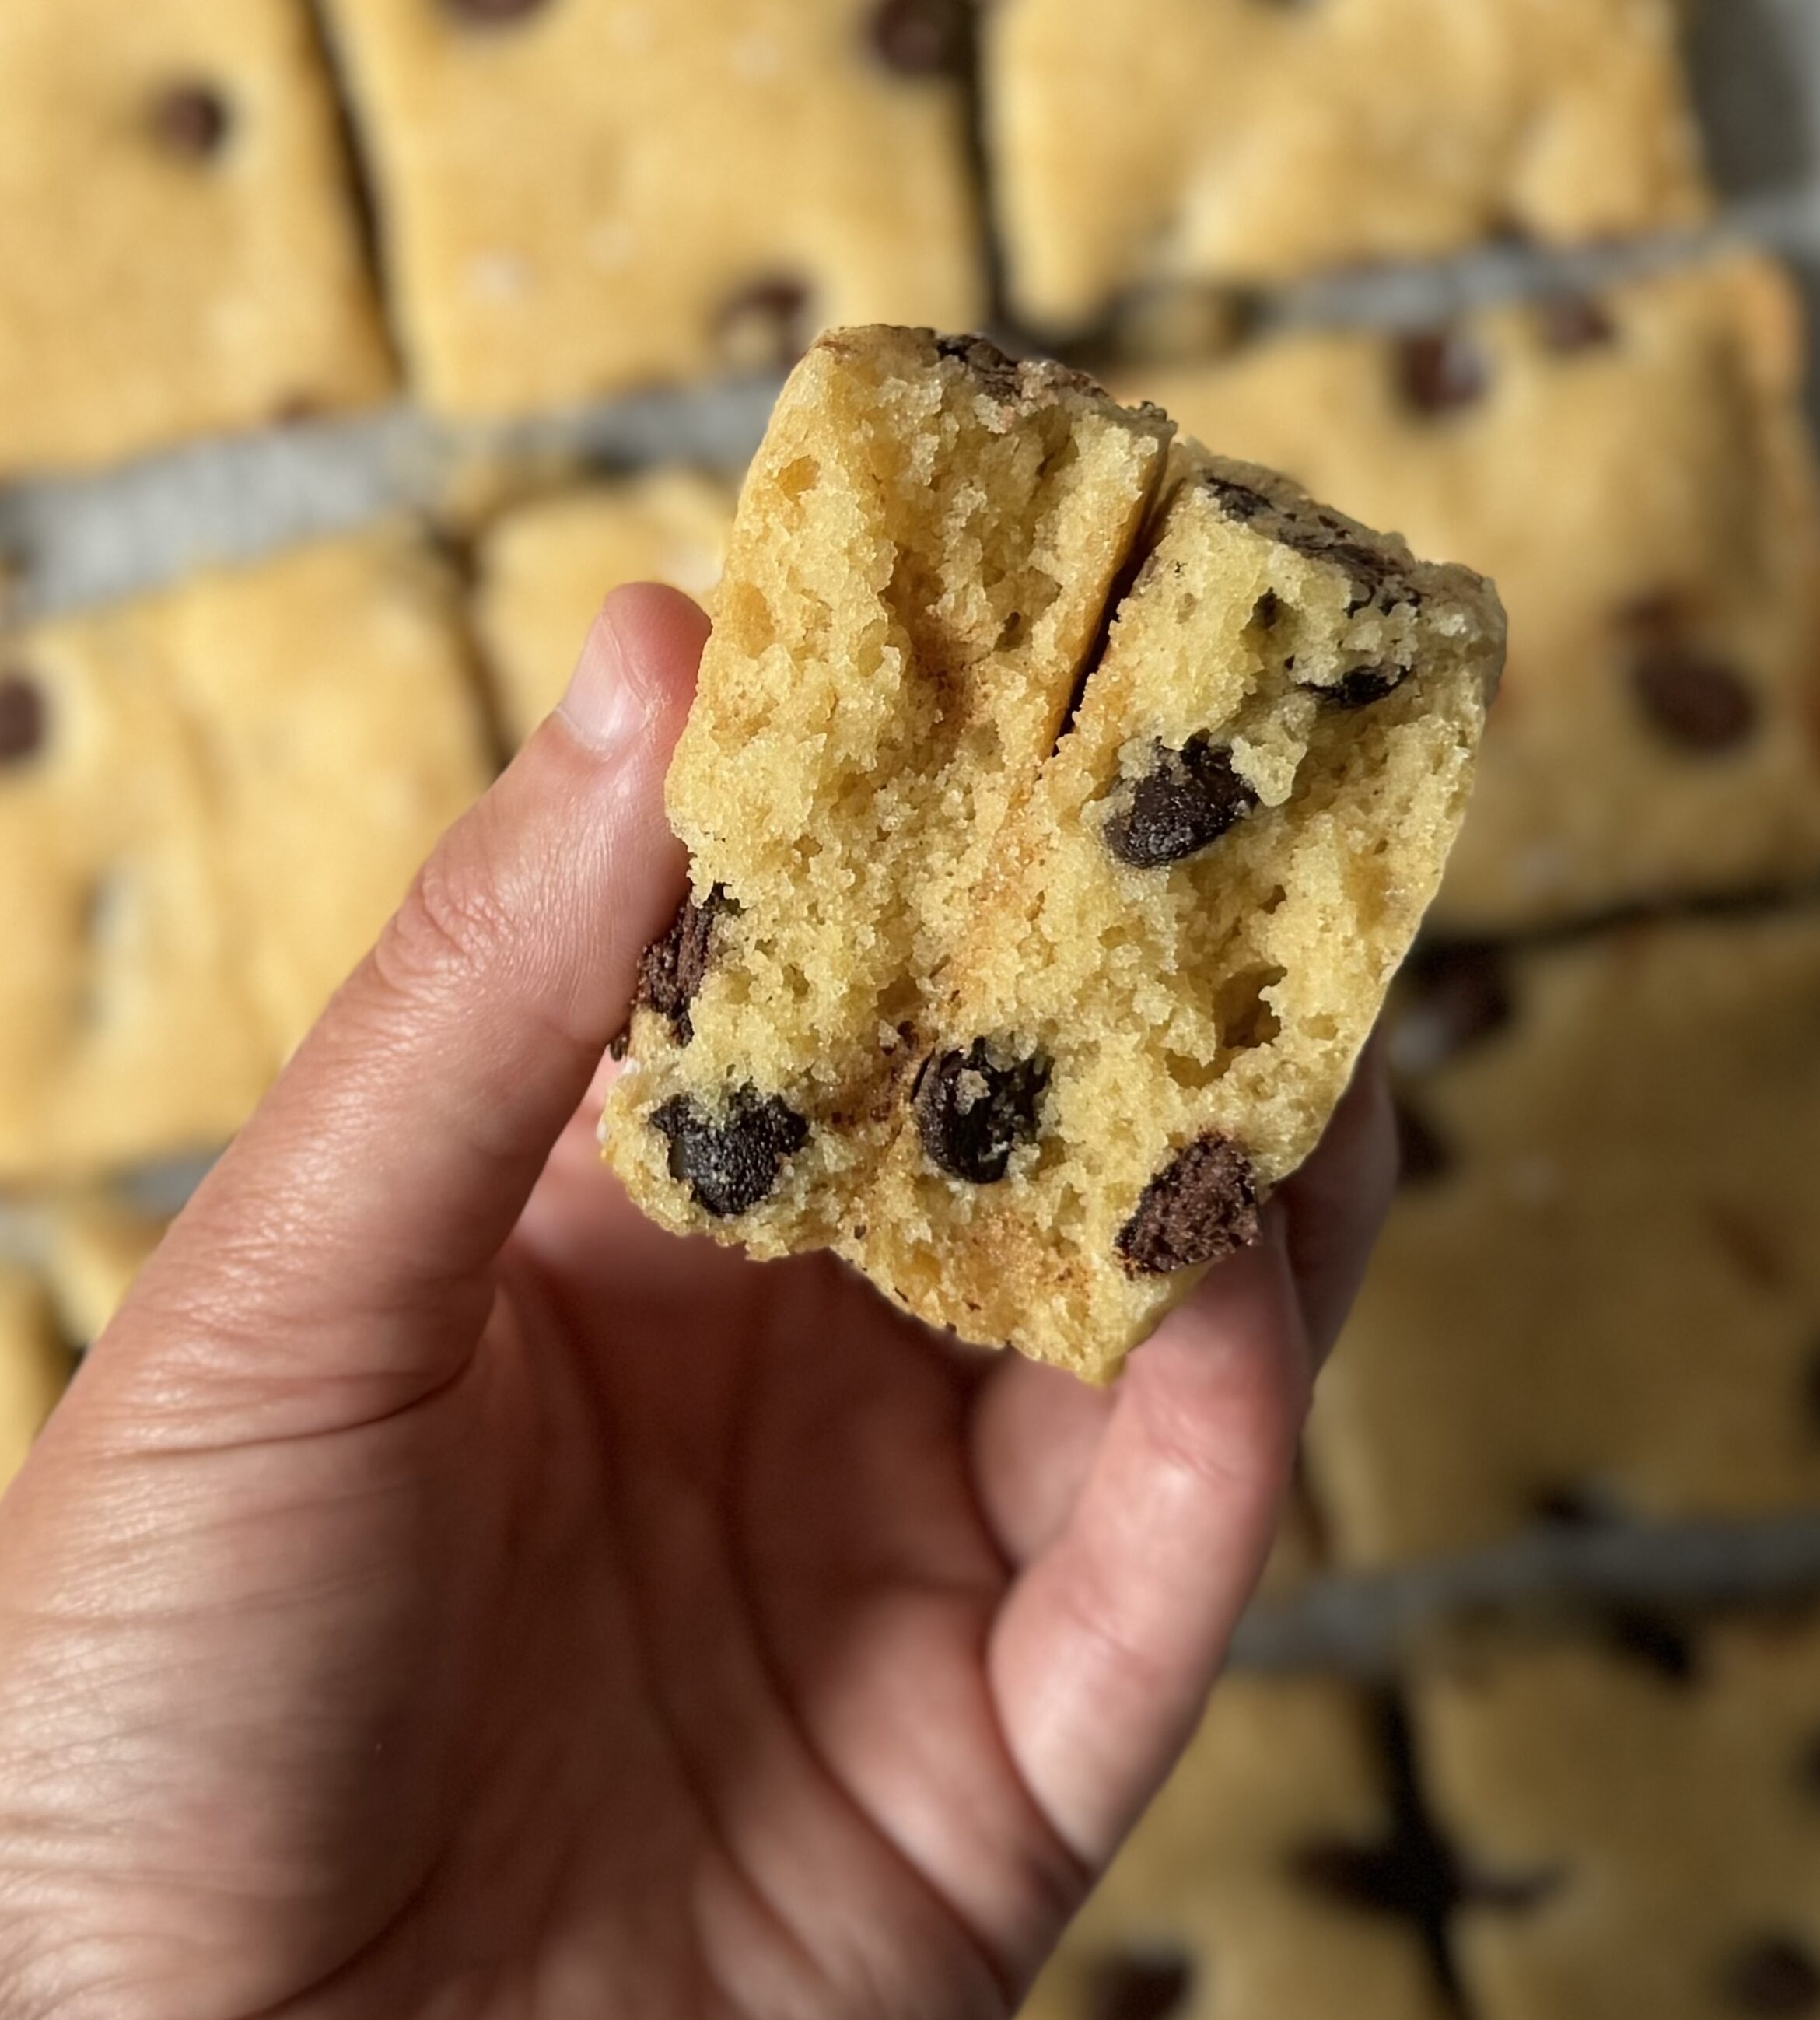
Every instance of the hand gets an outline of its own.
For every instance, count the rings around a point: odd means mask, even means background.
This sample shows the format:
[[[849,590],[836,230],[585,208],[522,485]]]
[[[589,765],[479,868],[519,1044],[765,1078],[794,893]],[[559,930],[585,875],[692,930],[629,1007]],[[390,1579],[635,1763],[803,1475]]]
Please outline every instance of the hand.
[[[632,1212],[598,1162],[589,1086],[627,1009],[638,955],[678,903],[685,868],[661,816],[661,778],[688,704],[706,620],[667,591],[621,592],[598,622],[565,705],[435,856],[408,902],[173,1230],[0,1508],[0,2017],[23,2020],[245,2020],[255,2015],[439,2020],[933,2020],[1006,2014],[1187,1736],[1266,1551],[1316,1364],[1352,1294],[1393,1164],[1382,1090],[1364,1075],[1320,1156],[1270,1206],[1264,1245],[1220,1269],[1103,1396],[1018,1359],[965,1353],[920,1332],[826,1257],[770,1266],[660,1234]]]

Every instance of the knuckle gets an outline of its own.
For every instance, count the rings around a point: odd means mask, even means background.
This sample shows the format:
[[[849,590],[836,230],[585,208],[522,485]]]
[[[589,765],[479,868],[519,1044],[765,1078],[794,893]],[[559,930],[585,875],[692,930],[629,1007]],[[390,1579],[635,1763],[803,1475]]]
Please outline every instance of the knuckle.
[[[414,997],[429,988],[462,985],[493,967],[509,937],[510,916],[481,829],[476,823],[457,830],[445,840],[419,873],[405,899],[380,936],[373,959],[381,980],[395,993]]]

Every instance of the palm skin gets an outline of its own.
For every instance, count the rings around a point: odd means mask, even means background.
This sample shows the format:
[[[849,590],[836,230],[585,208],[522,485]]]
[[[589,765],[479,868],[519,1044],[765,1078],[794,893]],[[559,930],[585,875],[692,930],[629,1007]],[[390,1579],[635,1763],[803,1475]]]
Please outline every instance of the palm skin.
[[[600,1168],[586,1109],[550,1156],[535,1118],[494,1135],[474,1124],[508,1084],[525,1110],[564,1114],[619,1014],[636,952],[675,900],[662,879],[625,920],[600,1000],[550,1016],[536,1054],[480,1045],[471,995],[445,1016],[437,990],[485,967],[463,938],[478,914],[435,877],[198,1198],[101,1346],[0,1513],[0,2020],[952,2020],[1006,2014],[1184,1738],[1263,1553],[1307,1390],[1310,1339],[1330,1336],[1382,1189],[1382,1104],[1364,1087],[1339,1141],[1271,1209],[1271,1237],[1140,1353],[1114,1396],[935,1341],[825,1258],[762,1268],[643,1223]],[[472,1050],[477,1099],[422,1110],[419,1134],[460,1117],[489,1175],[423,1204],[406,1179],[442,1169],[394,1113],[425,1077]],[[485,819],[472,858],[510,884]]]

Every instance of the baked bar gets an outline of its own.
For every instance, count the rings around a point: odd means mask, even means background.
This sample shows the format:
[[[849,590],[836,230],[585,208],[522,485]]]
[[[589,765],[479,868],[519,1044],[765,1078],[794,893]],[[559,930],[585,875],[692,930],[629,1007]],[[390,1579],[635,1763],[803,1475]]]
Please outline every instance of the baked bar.
[[[1101,1376],[1223,1256],[1255,1238],[1260,1201],[1313,1151],[1435,890],[1463,814],[1502,640],[1502,613],[1476,577],[1415,563],[1406,548],[1314,505],[1291,485],[1250,467],[1195,460],[1162,515],[1070,728],[1001,839],[965,932],[917,1020],[925,1057],[910,1110],[845,1252],[919,1317]]]
[[[1815,1429],[1815,1315],[1820,1312],[1819,1193],[1812,1148],[1820,1133],[1820,910],[1785,915],[1635,927],[1523,954],[1435,950],[1419,964],[1387,1020],[1405,1119],[1408,1176],[1344,1342],[1324,1377],[1309,1437],[1311,1474],[1336,1559],[1357,1567],[1475,1548],[1532,1523],[1742,1516],[1811,1507],[1820,1501],[1820,1438]]]
[[[663,0],[662,5],[587,0],[329,0],[369,141],[404,342],[419,391],[438,409],[468,415],[510,414],[725,369],[769,370],[791,361],[823,325],[885,320],[969,325],[983,310],[983,267],[968,170],[960,62],[966,9],[939,0]]]
[[[1473,810],[1436,910],[1437,921],[1462,932],[1502,932],[1669,897],[1805,880],[1820,872],[1820,575],[1813,459],[1800,407],[1803,320],[1789,279],[1770,261],[1746,254],[1639,280],[1594,298],[1557,297],[1485,314],[1452,330],[1397,335],[1302,333],[1262,343],[1230,364],[1143,374],[1135,383],[1219,449],[1278,466],[1371,524],[1399,527],[1419,551],[1465,562],[1495,579],[1512,619],[1511,659],[1484,751]]]
[[[60,1398],[74,1368],[74,1361],[58,1333],[49,1299],[41,1282],[28,1271],[11,1264],[0,1264],[0,1493],[19,1470],[31,1444]]]
[[[1486,2020],[1726,2020],[1726,2016],[1800,2015],[1820,2010],[1820,1807],[1814,1798],[1815,1708],[1820,1702],[1820,1634],[1811,1619],[1741,1618],[1683,1634],[1651,1621],[1625,1621],[1604,1640],[1477,1650],[1429,1670],[1416,1695],[1424,1789],[1473,1880],[1453,1926],[1452,1942],[1470,2012]]]
[[[1402,1868],[1390,1776],[1373,1704],[1361,1691],[1335,1679],[1233,1675],[1219,1684],[1201,1729],[1172,1780],[1106,1876],[1022,2009],[1024,2020],[1440,2020],[1448,2011],[1415,1920],[1403,1912],[1411,1878]]]
[[[920,1317],[1103,1378],[1219,1255],[1254,1237],[1262,1195],[1312,1148],[1433,887],[1461,812],[1502,635],[1497,604],[1474,577],[1427,567],[1266,472],[1182,451],[1153,510],[1169,427],[1153,410],[1121,411],[1077,375],[1011,363],[979,341],[874,330],[825,339],[793,380],[745,491],[696,706],[669,781],[670,816],[692,855],[692,899],[648,960],[630,1039],[635,1065],[608,1100],[608,1154],[641,1205],[663,1226],[740,1242],[761,1256],[835,1245]]]
[[[441,829],[485,784],[486,768],[452,583],[416,536],[400,529],[330,541],[95,614],[62,619],[0,638],[0,909],[16,937],[0,981],[0,1176],[8,1184],[82,1178],[133,1162],[214,1146],[236,1128],[333,987],[364,949]]]
[[[206,757],[226,902],[238,926],[238,961],[268,1045],[286,1057],[375,939],[440,834],[484,790],[491,774],[459,590],[451,572],[417,531],[402,525],[307,545],[256,568],[203,577],[173,592],[156,611],[174,696]]]
[[[704,598],[720,579],[735,501],[728,486],[691,469],[661,468],[631,479],[577,488],[509,511],[492,523],[478,545],[475,617],[502,725],[513,745],[521,743],[559,700],[592,619],[607,591],[620,584],[653,579]]]
[[[1555,244],[1585,243],[1700,220],[1710,205],[1677,41],[1677,0],[1329,0],[1315,7],[1241,0],[998,0],[984,12],[989,147],[1013,306],[1035,328],[1062,335],[1092,325],[1132,293],[1175,283],[1278,282],[1319,269],[1444,252],[1510,233]]]
[[[332,98],[303,0],[160,0],[157,6],[122,7],[114,0],[8,0],[0,16],[0,474],[96,464],[198,435],[365,404],[390,390],[391,363],[364,260]]]

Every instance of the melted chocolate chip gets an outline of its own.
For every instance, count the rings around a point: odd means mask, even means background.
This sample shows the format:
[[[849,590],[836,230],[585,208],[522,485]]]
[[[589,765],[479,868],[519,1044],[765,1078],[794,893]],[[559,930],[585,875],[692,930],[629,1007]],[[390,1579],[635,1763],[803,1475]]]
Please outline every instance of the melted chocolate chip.
[[[1506,964],[1497,949],[1487,944],[1462,944],[1424,949],[1407,965],[1389,1040],[1394,1063],[1404,1073],[1428,1072],[1509,1026],[1516,1012]]]
[[[219,92],[206,83],[184,82],[171,85],[159,94],[151,107],[151,127],[160,143],[173,154],[194,161],[206,160],[220,151],[231,131],[232,118],[228,104]]]
[[[1012,1150],[1038,1135],[1038,1110],[1052,1071],[1050,1062],[1040,1055],[1003,1066],[994,1063],[986,1040],[976,1040],[967,1052],[949,1052],[927,1062],[913,1095],[913,1110],[925,1154],[939,1170],[975,1185],[994,1184],[1005,1178]]]
[[[1452,1152],[1432,1124],[1404,1098],[1395,1102],[1395,1121],[1400,1157],[1399,1184],[1412,1190],[1428,1186],[1448,1176],[1455,1163]]]
[[[1208,1134],[1183,1150],[1146,1187],[1135,1212],[1117,1237],[1116,1248],[1133,1273],[1159,1275],[1212,1262],[1257,1241],[1260,1230],[1256,1186],[1250,1161],[1237,1146],[1219,1134]]]
[[[935,346],[938,357],[957,361],[982,382],[983,389],[994,399],[1009,402],[1022,398],[1023,382],[1019,361],[988,340],[975,334],[938,335]]]
[[[1725,662],[1696,649],[1665,641],[1643,653],[1633,667],[1633,684],[1637,699],[1655,728],[1670,740],[1691,750],[1713,754],[1731,749],[1749,739],[1757,725],[1758,709],[1755,695],[1735,669]]]
[[[1477,346],[1458,332],[1433,331],[1411,333],[1402,339],[1397,347],[1397,376],[1403,397],[1413,407],[1424,414],[1440,414],[1461,409],[1481,401],[1490,388],[1488,363]]]
[[[1535,1519],[1545,1526],[1559,1530],[1586,1531],[1614,1526],[1622,1520],[1622,1513],[1609,1493],[1589,1483],[1575,1483],[1550,1488],[1537,1495],[1532,1505]]]
[[[441,0],[445,10],[466,24],[481,26],[509,25],[539,12],[550,0]]]
[[[1291,1872],[1300,1884],[1358,1912],[1417,1920],[1444,1920],[1451,1910],[1464,1904],[1517,1914],[1538,1906],[1558,1888],[1563,1876],[1558,1871],[1515,1876],[1471,1871],[1430,1831],[1406,1818],[1396,1835],[1375,1846],[1326,1840],[1305,1847],[1291,1857]]]
[[[1553,296],[1539,305],[1538,314],[1543,342],[1549,350],[1558,354],[1569,354],[1608,346],[1617,341],[1616,327],[1602,306],[1589,297],[1575,293]]]
[[[967,48],[966,22],[961,0],[878,0],[870,19],[870,32],[873,49],[886,67],[903,75],[927,76],[960,73],[964,65]]]
[[[1347,713],[1360,710],[1388,698],[1404,682],[1411,669],[1393,667],[1354,669],[1343,675],[1339,681],[1328,686],[1311,686],[1309,691],[1314,692],[1329,707]]]
[[[1234,769],[1230,750],[1214,747],[1205,736],[1195,738],[1180,752],[1156,745],[1153,768],[1131,789],[1124,805],[1106,821],[1102,830],[1106,847],[1117,861],[1141,869],[1164,867],[1186,859],[1212,845],[1258,805],[1256,794]]]
[[[1820,1971],[1809,1952],[1799,1942],[1771,1935],[1744,1946],[1727,1961],[1721,1976],[1722,1993],[1728,2004],[1738,2012],[1778,2020],[1778,2016],[1789,2016],[1790,2020],[1820,2011]]]
[[[0,672],[0,767],[24,764],[38,754],[44,747],[48,735],[48,711],[42,688],[34,679],[22,672]]]
[[[1626,1607],[1613,1609],[1603,1622],[1605,1639],[1615,1653],[1652,1670],[1664,1680],[1683,1687],[1696,1680],[1698,1665],[1695,1647],[1687,1635],[1657,1615],[1640,1608]]]
[[[1277,510],[1268,498],[1257,489],[1212,473],[1203,479],[1204,489],[1214,497],[1226,518],[1244,524]]]
[[[729,299],[721,310],[716,322],[716,340],[732,365],[744,370],[789,369],[803,355],[809,343],[808,313],[812,296],[808,285],[794,276],[779,274],[761,277]]]
[[[652,1124],[670,1143],[668,1167],[671,1177],[689,1184],[697,1204],[716,1219],[732,1219],[752,1210],[774,1192],[785,1160],[802,1147],[808,1135],[808,1124],[778,1095],[762,1096],[749,1087],[734,1094],[723,1116],[716,1117],[686,1095],[673,1097],[652,1114]]]
[[[1202,489],[1214,500],[1225,518],[1236,523],[1250,525],[1293,551],[1344,569],[1353,577],[1353,593],[1347,612],[1353,615],[1377,601],[1386,612],[1400,605],[1419,603],[1420,593],[1404,579],[1397,561],[1357,537],[1357,530],[1339,518],[1303,500],[1281,504],[1254,487],[1213,472],[1201,479]]]
[[[721,916],[737,910],[722,886],[715,886],[704,901],[686,900],[670,928],[641,956],[634,1002],[637,1008],[648,1009],[667,1019],[679,1045],[687,1047],[695,1036],[689,1010],[712,965],[716,923]]]
[[[1086,2020],[1168,2020],[1181,2011],[1193,1986],[1195,1971],[1188,1957],[1175,1953],[1129,1951],[1098,1959],[1092,1967],[1085,2003]]]

